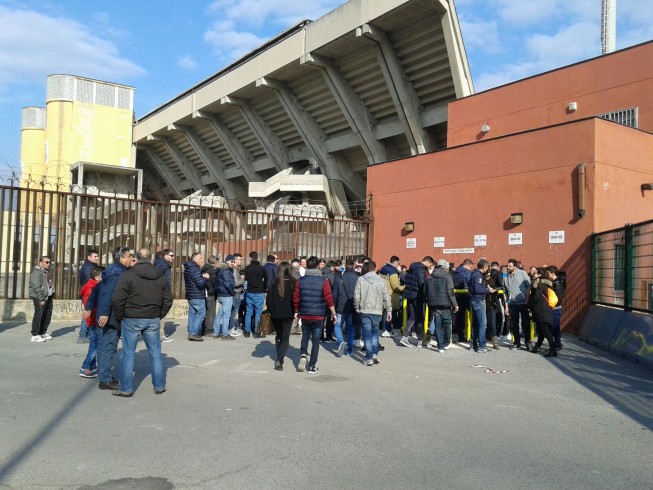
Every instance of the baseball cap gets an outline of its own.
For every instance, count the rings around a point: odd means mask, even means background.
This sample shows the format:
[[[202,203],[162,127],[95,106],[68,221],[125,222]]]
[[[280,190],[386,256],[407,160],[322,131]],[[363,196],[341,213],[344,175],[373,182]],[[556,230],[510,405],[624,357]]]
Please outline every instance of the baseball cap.
[[[228,262],[235,261],[235,257],[233,255],[229,255],[225,258],[225,262]]]

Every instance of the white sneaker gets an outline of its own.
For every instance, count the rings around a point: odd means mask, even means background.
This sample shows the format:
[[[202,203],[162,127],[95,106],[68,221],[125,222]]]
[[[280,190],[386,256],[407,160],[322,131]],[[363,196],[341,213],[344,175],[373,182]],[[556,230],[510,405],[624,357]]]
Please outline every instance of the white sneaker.
[[[229,335],[233,337],[242,336],[242,332],[241,334],[237,329],[233,329],[229,331]]]
[[[175,340],[167,336],[165,336],[160,340],[165,343],[173,342]]]
[[[400,344],[407,347],[412,347],[412,345],[409,341],[407,337],[402,337],[401,341],[400,339]]]
[[[31,339],[32,342],[45,342],[45,340],[42,336],[36,335],[37,336],[32,336]]]
[[[437,347],[437,345],[438,345],[436,340],[430,340],[429,343],[429,345],[433,347]]]
[[[41,335],[41,336],[44,341],[48,340],[52,340],[53,338],[53,337],[46,333],[46,334]]]

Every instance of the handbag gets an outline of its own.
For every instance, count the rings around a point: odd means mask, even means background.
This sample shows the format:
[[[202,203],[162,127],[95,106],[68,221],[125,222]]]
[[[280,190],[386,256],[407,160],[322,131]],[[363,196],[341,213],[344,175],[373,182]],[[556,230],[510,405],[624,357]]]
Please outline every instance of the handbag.
[[[271,315],[268,311],[260,314],[259,329],[259,333],[262,335],[268,335],[275,332],[275,329],[272,322]]]

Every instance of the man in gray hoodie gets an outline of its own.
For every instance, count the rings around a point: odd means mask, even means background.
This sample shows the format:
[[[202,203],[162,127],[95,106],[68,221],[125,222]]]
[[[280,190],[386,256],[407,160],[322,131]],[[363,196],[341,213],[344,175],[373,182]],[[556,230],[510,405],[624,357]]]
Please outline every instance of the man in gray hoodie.
[[[366,264],[368,272],[357,280],[354,292],[354,307],[360,318],[365,347],[366,359],[363,364],[368,367],[379,363],[378,355],[379,349],[379,330],[384,309],[388,323],[392,320],[392,305],[385,280],[376,273],[376,264],[373,260]]]

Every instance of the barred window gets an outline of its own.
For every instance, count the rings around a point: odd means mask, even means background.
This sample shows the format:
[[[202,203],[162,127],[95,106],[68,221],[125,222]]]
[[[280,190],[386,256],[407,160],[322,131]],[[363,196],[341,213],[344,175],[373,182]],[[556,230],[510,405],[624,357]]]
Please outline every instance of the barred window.
[[[635,107],[627,109],[605,113],[598,116],[599,117],[620,124],[635,128],[638,128],[638,107]]]

